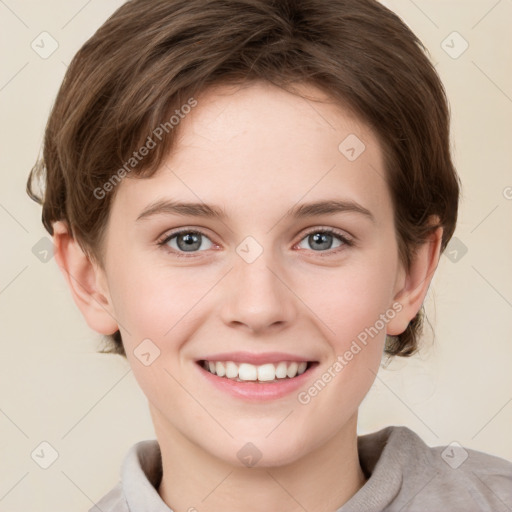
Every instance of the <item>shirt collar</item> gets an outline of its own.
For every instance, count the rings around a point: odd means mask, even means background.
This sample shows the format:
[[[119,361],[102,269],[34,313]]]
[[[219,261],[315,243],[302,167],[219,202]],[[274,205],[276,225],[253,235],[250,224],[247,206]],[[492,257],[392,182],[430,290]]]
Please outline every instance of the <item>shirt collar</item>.
[[[390,504],[399,492],[402,485],[402,469],[405,463],[403,448],[403,444],[411,440],[411,435],[416,438],[415,434],[406,427],[398,426],[390,426],[376,432],[358,436],[358,450],[361,467],[368,479],[361,489],[340,508],[335,512],[380,512]],[[121,471],[123,490],[130,512],[144,512],[148,510],[155,512],[173,512],[161,498],[157,491],[162,478],[162,462],[160,448],[157,440],[144,440],[132,446],[126,456]]]
[[[143,512],[150,510],[153,512],[174,512],[165,503],[161,498],[157,490],[160,484],[162,476],[162,464],[160,448],[157,440],[145,440],[138,443],[131,447],[125,458],[121,471],[123,490],[130,512]]]

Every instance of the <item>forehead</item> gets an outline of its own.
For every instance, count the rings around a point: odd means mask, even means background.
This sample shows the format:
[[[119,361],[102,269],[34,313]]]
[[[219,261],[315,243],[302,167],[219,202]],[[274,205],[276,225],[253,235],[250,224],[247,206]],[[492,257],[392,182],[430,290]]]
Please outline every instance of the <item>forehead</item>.
[[[382,151],[375,135],[362,121],[312,86],[294,86],[299,94],[293,94],[264,81],[244,86],[219,86],[208,89],[196,98],[198,104],[181,120],[175,145],[164,164],[151,178],[139,179],[135,177],[123,180],[115,197],[116,209],[132,221],[151,202],[168,198],[190,202],[203,202],[220,206],[229,214],[250,218],[257,212],[265,212],[272,219],[299,202],[310,202],[323,199],[345,199],[372,206],[377,216],[392,208],[385,181]]]

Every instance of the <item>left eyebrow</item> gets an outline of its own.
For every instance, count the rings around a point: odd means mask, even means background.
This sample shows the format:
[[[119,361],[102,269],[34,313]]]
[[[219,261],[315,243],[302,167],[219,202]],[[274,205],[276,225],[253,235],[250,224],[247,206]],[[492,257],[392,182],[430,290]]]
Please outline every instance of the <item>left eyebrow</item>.
[[[203,203],[185,203],[168,200],[160,200],[147,206],[139,215],[136,220],[138,221],[159,214],[171,214],[185,216],[191,216],[209,218],[216,218],[222,220],[227,218],[226,212],[220,207]],[[347,212],[355,212],[363,215],[373,222],[375,222],[375,218],[371,212],[356,202],[340,200],[327,200],[300,204],[288,210],[286,217],[301,218],[324,215],[330,215]]]
[[[288,217],[301,218],[313,216],[330,215],[347,212],[355,212],[363,215],[373,222],[375,222],[375,218],[371,212],[361,205],[353,201],[337,200],[328,200],[326,201],[322,201],[300,204],[289,210],[286,216]]]

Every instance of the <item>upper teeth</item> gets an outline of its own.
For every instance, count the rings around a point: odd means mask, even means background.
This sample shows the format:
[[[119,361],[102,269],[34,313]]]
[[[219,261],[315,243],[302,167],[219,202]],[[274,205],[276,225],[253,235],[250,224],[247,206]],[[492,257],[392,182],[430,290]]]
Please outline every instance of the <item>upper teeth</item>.
[[[219,377],[226,377],[232,379],[238,379],[242,381],[271,381],[276,379],[293,378],[298,374],[302,374],[306,370],[307,362],[280,362],[275,365],[271,363],[260,365],[255,365],[247,363],[236,363],[232,361],[203,361],[203,367]]]

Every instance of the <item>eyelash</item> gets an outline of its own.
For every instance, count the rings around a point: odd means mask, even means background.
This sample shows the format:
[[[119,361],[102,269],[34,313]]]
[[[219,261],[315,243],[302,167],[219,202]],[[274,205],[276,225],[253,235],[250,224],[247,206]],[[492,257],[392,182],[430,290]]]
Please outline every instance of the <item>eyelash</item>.
[[[325,253],[323,257],[327,256],[327,257],[336,255],[340,251],[344,249],[344,247],[351,247],[354,245],[354,241],[335,229],[331,228],[317,228],[312,229],[305,233],[298,243],[302,242],[307,237],[312,234],[320,233],[333,235],[341,241],[343,245],[332,250],[322,251],[312,251],[320,254]],[[205,251],[191,251],[190,254],[167,247],[165,247],[168,242],[174,238],[182,234],[194,234],[203,236],[210,240],[210,239],[206,234],[201,231],[192,229],[183,229],[166,235],[162,240],[157,242],[157,245],[179,257],[192,258],[197,257],[196,253]]]

